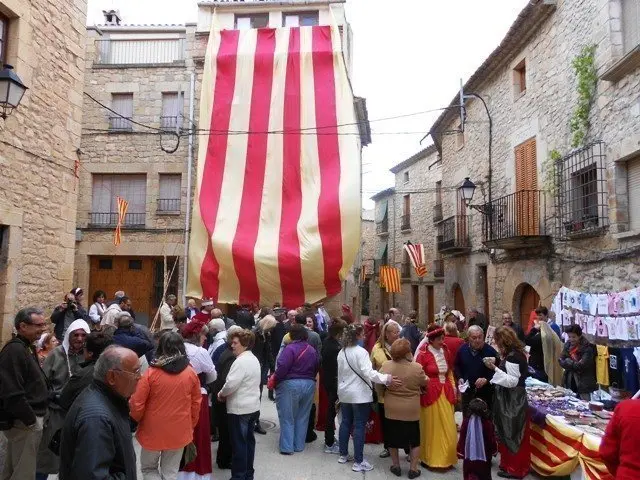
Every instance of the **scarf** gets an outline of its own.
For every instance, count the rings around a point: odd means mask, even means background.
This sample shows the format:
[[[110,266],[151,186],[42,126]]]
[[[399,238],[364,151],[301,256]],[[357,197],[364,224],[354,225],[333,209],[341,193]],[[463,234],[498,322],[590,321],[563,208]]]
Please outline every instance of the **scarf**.
[[[67,364],[69,375],[70,378],[72,375],[71,365],[69,359],[70,341],[69,336],[70,338],[71,333],[77,330],[84,330],[88,336],[90,332],[90,328],[86,321],[81,319],[78,319],[71,323],[67,329],[62,343],[63,349],[65,353],[65,357]]]
[[[157,367],[159,368],[171,363],[176,360],[184,357],[184,355],[180,354],[176,354],[178,355],[166,356],[162,356],[157,358],[152,361],[150,366]]]
[[[482,419],[476,415],[471,415],[468,422],[467,431],[465,441],[465,459],[472,461],[486,461],[485,447],[484,442]]]

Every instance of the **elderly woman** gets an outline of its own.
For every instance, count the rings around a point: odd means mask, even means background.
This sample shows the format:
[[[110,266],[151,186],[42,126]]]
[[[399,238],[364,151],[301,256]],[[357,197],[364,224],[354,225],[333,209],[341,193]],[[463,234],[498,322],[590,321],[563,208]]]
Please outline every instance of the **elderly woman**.
[[[427,384],[428,379],[420,364],[413,361],[410,342],[406,339],[398,339],[393,342],[390,349],[391,360],[384,363],[380,370],[381,373],[392,375],[402,379],[402,386],[396,389],[386,389],[384,393],[384,413],[386,417],[385,442],[390,451],[393,464],[390,469],[394,475],[400,476],[401,472],[398,448],[410,449],[410,469],[407,477],[412,479],[421,475],[417,467],[420,455],[420,397],[422,388]]]
[[[421,413],[420,417],[421,437],[421,460],[427,467],[435,469],[449,469],[457,463],[457,432],[454,417],[454,406],[456,402],[455,382],[452,369],[453,361],[444,340],[445,332],[443,328],[434,324],[429,326],[427,332],[428,344],[423,345],[416,356],[416,360],[430,379],[425,393],[421,397]]]
[[[193,439],[193,433],[200,416],[202,398],[199,379],[194,370],[190,367],[183,340],[179,334],[169,331],[162,334],[158,343],[155,359],[139,381],[135,392],[129,401],[131,418],[139,424],[135,435],[142,448],[140,459],[143,480],[150,480],[159,478],[176,479],[184,449]]]
[[[232,446],[232,479],[254,479],[255,436],[254,432],[260,407],[260,394],[261,372],[260,363],[250,350],[256,338],[252,331],[244,330],[230,333],[231,346],[235,359],[230,369],[225,383],[217,396],[220,401],[226,401],[229,424],[229,430]]]
[[[525,389],[525,380],[528,375],[528,366],[523,344],[518,339],[515,332],[511,328],[502,326],[497,329],[493,337],[499,350],[501,361],[499,366],[495,366],[495,359],[487,357],[485,361],[488,368],[495,372],[490,382],[495,385],[495,392],[493,408],[493,416],[496,433],[499,443],[500,463],[498,476],[505,478],[524,478],[530,470],[530,459],[531,455],[527,397]],[[557,338],[556,334],[551,331],[552,335]]]
[[[215,318],[208,323],[209,334],[211,341],[208,350],[209,353],[212,358],[216,350],[222,345],[226,344],[227,333],[225,323],[223,319],[219,318]]]
[[[302,452],[304,449],[310,415],[315,393],[315,379],[318,372],[319,362],[319,355],[315,348],[308,343],[308,330],[302,326],[297,324],[292,326],[289,333],[291,341],[284,349],[278,358],[274,375],[276,383],[276,404],[280,425],[280,435],[279,446],[281,454],[288,455],[294,452]]]
[[[395,320],[390,320],[382,326],[381,334],[373,348],[371,354],[371,358],[372,366],[375,370],[379,371],[383,364],[392,358],[390,353],[391,345],[398,339],[401,332],[401,327]],[[386,429],[387,425],[384,407],[384,386],[377,384],[375,387],[377,395],[378,407],[379,417],[380,415],[381,430],[384,448],[380,454],[380,458],[386,458],[390,456],[386,439]]]
[[[339,432],[339,440],[340,454],[338,462],[342,464],[349,462],[348,447],[349,438],[352,432],[354,448],[354,463],[351,469],[356,472],[372,471],[373,467],[364,457],[365,428],[371,411],[371,404],[373,400],[373,382],[389,386],[398,387],[403,383],[398,377],[382,374],[374,370],[368,353],[363,346],[365,334],[362,324],[351,324],[346,327],[343,339],[343,348],[338,355],[338,397],[341,403],[341,409],[342,419]]]
[[[193,432],[193,442],[196,446],[197,454],[195,458],[181,468],[178,478],[185,480],[195,478],[199,480],[210,480],[212,475],[212,464],[209,407],[207,387],[217,379],[217,372],[207,351],[202,346],[206,338],[208,330],[204,320],[194,319],[182,328],[181,333],[185,343],[185,351],[191,366],[200,379],[201,402],[198,422]]]
[[[584,400],[590,400],[590,393],[597,390],[595,352],[595,346],[590,343],[582,334],[582,328],[578,325],[574,324],[567,327],[566,332],[569,340],[565,344],[558,363],[564,368],[563,383],[564,388],[570,389],[580,396]]]

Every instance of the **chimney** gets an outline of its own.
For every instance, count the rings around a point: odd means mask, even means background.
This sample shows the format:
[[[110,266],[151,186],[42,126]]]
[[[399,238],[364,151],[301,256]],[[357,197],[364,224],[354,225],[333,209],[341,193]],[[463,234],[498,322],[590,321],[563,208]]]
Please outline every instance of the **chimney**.
[[[105,25],[115,26],[119,26],[121,22],[121,18],[119,10],[115,10],[111,9],[113,10],[103,10],[103,14],[105,19]]]

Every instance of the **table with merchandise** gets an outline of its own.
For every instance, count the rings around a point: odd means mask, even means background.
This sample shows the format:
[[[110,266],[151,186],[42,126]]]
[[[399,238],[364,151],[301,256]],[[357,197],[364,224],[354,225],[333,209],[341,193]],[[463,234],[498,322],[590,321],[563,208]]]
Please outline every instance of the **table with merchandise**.
[[[589,402],[578,399],[572,391],[542,383],[528,378],[526,389],[530,408],[531,430],[531,461],[533,470],[543,476],[567,476],[580,467],[583,478],[590,480],[613,480],[598,453],[600,444],[612,413],[604,410],[601,402]]]

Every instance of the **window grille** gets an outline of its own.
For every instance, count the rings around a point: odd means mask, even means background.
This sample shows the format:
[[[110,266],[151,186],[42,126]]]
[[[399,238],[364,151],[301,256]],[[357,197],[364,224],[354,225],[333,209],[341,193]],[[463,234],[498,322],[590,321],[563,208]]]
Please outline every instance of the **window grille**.
[[[559,223],[558,230],[558,237],[562,239],[570,239],[601,234],[609,225],[608,210],[608,199],[606,179],[606,163],[605,146],[603,142],[597,141],[570,153],[557,162],[557,172],[558,194],[556,199]]]

